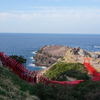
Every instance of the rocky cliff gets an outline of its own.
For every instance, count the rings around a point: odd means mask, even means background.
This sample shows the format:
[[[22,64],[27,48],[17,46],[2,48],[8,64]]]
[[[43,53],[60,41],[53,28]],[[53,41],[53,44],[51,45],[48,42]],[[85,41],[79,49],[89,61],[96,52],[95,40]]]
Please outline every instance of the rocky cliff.
[[[63,57],[68,50],[72,48],[68,46],[65,47],[60,45],[48,45],[50,46],[45,46],[41,48],[37,51],[35,56],[34,57],[35,61],[36,61],[35,65],[38,66],[44,66],[48,67],[52,65],[53,64],[58,61],[59,58]]]
[[[37,51],[35,57],[34,55],[35,62],[36,60],[35,65],[38,66],[44,66],[48,67],[50,66],[59,60],[64,60],[62,61],[67,63],[70,62],[74,63],[73,62],[83,63],[83,57],[88,57],[92,59],[91,62],[92,64],[96,64],[94,63],[99,64],[100,62],[100,52],[92,52],[86,51],[78,47],[74,48],[68,46],[54,45],[50,45],[48,46],[44,46]]]

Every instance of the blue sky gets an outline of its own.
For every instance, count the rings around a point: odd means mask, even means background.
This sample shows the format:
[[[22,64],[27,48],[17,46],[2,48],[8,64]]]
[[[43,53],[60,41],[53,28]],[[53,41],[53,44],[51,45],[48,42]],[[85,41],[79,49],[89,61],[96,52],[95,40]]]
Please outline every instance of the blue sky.
[[[14,33],[77,33],[81,34],[84,33],[88,34],[91,33],[96,34],[100,34],[100,0],[0,0],[0,33],[7,33],[5,32]]]

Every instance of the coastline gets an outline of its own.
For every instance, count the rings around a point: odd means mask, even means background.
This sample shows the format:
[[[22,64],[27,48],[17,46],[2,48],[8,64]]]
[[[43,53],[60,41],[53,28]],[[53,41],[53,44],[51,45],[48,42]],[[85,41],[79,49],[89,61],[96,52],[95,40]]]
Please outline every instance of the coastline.
[[[66,63],[82,63],[84,62],[83,58],[85,57],[89,57],[91,60],[91,64],[94,68],[98,69],[96,68],[99,68],[100,58],[100,52],[96,52],[95,50],[95,52],[91,52],[84,50],[79,47],[73,48],[68,46],[54,45],[46,45],[48,46],[44,46],[39,49],[35,54],[33,57],[34,60],[33,65],[34,67],[38,67],[43,69],[47,68],[51,66],[58,61],[62,61]]]

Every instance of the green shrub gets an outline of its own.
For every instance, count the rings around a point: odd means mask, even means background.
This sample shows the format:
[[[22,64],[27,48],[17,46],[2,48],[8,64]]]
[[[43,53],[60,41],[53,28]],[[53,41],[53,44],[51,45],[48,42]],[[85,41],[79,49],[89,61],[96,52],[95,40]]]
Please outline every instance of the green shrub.
[[[16,55],[13,55],[9,56],[9,57],[15,60],[19,63],[26,66],[26,62],[28,60],[23,57],[24,56],[19,55],[21,56]]]
[[[0,94],[5,95],[5,92],[4,91],[0,89]]]

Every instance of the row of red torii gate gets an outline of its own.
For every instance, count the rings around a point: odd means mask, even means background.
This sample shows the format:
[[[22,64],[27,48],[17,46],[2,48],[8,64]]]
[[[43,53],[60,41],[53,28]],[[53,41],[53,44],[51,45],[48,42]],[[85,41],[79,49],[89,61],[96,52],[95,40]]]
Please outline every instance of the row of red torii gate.
[[[85,80],[66,81],[54,81],[47,78],[42,75],[37,71],[30,71],[28,70],[23,66],[19,63],[13,59],[6,55],[5,56],[3,52],[0,52],[0,60],[2,64],[2,65],[7,67],[11,70],[13,70],[11,71],[20,77],[20,78],[27,82],[31,84],[41,83],[50,84],[54,85],[54,84],[69,85],[69,86],[76,85]],[[84,66],[88,72],[88,73],[92,75],[94,77],[90,80],[93,81],[99,81],[100,79],[100,75],[90,64],[90,58],[84,58],[84,64],[83,62]]]

